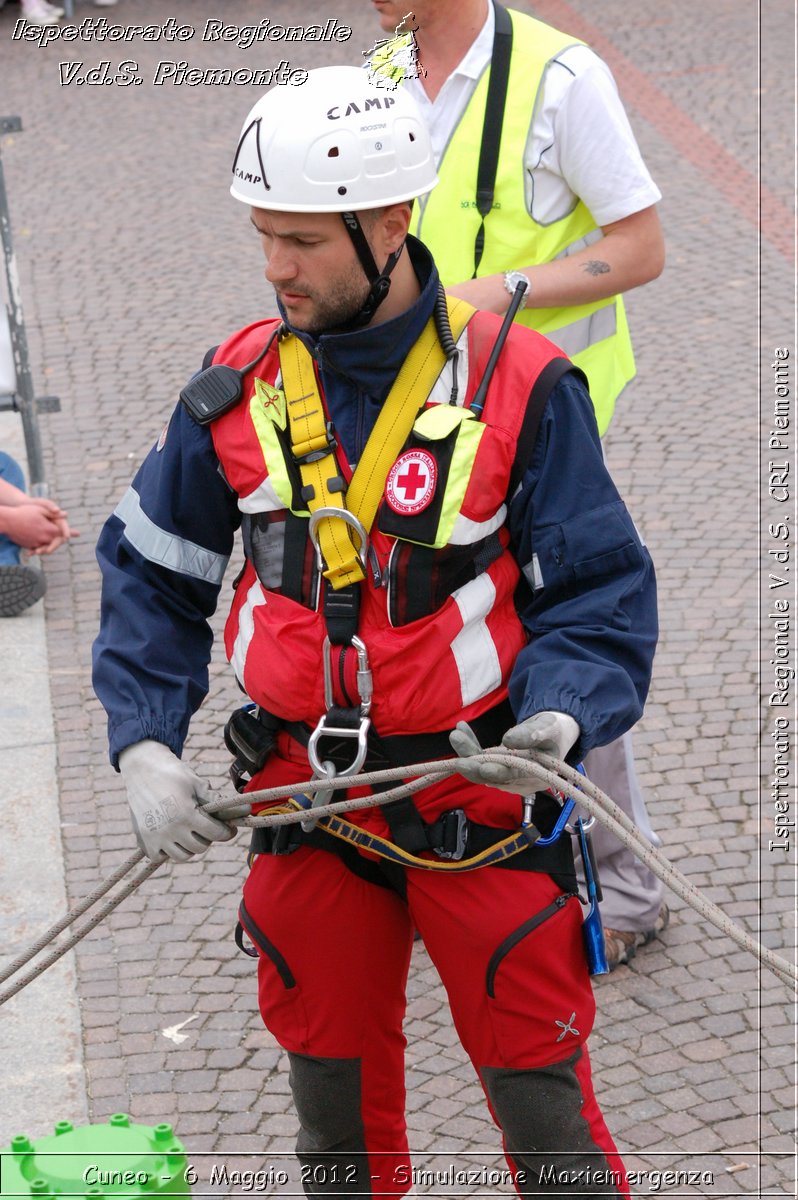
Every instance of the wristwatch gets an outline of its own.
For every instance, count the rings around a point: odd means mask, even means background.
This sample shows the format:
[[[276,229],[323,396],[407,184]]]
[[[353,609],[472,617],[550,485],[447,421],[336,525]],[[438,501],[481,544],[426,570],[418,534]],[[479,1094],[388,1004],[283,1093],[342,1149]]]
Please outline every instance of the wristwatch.
[[[522,272],[517,270],[512,270],[505,273],[503,279],[505,288],[512,297],[519,283],[526,283],[526,290],[523,294],[520,305],[521,310],[526,307],[531,291],[531,284],[528,276]]]

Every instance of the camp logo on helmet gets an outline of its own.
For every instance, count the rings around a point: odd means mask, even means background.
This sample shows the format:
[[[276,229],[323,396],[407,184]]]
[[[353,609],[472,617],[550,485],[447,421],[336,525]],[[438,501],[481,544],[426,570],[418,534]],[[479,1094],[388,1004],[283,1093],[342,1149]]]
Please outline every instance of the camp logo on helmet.
[[[379,97],[375,96],[360,102],[360,106],[354,101],[349,101],[343,113],[341,111],[342,105],[337,105],[327,110],[327,119],[332,120],[337,120],[355,113],[356,114],[367,112],[373,109],[387,109],[396,104],[395,98],[388,96]]]
[[[304,86],[295,88],[274,87],[256,102],[245,119],[232,166],[229,190],[234,198],[251,206],[282,212],[354,212],[402,203],[428,193],[438,182],[428,131],[412,97],[401,87],[392,92],[372,87],[360,67],[322,67],[309,72]]]
[[[232,167],[233,176],[246,182],[257,184],[262,183],[266,190],[270,192],[271,188],[266,176],[260,142],[261,117],[252,120],[244,129],[239,140]],[[246,171],[237,166],[239,157],[247,139],[254,129],[254,135],[260,174],[250,171]]]
[[[397,513],[403,515],[413,515],[421,512],[428,507],[434,496],[437,479],[437,465],[432,456],[424,450],[414,449],[402,453],[392,467],[386,480],[385,495],[388,505]]]

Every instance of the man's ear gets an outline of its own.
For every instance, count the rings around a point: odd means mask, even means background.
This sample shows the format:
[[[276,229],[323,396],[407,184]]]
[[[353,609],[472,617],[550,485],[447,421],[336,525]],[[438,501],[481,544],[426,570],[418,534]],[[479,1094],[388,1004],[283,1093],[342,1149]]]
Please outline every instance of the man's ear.
[[[387,206],[383,209],[378,223],[383,241],[383,249],[388,254],[397,251],[404,242],[408,233],[412,210],[412,202],[406,201]]]

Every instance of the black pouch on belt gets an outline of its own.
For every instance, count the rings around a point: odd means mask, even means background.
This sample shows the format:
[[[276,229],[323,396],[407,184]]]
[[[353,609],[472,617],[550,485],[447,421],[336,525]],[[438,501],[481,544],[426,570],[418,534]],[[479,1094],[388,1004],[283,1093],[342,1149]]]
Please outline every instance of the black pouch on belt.
[[[280,724],[278,719],[251,704],[236,710],[229,719],[224,730],[225,745],[234,757],[234,761],[230,768],[230,776],[238,792],[243,791],[246,781],[245,776],[252,777],[263,767],[275,744],[275,736]]]

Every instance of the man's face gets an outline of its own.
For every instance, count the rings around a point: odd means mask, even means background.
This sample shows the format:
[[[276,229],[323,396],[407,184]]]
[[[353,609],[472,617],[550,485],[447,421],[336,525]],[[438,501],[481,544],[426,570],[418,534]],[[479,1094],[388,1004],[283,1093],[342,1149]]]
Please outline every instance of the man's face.
[[[384,31],[393,34],[398,26],[404,21],[401,32],[411,32],[417,30],[419,23],[419,10],[423,13],[427,0],[380,0],[372,0],[372,4],[377,13],[381,27]]]
[[[289,321],[295,328],[314,335],[342,326],[360,310],[369,292],[368,283],[340,214],[336,213],[296,213],[265,210],[252,207],[251,220],[259,235],[266,260],[265,276],[274,288]]]

